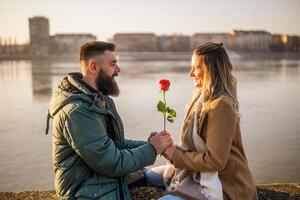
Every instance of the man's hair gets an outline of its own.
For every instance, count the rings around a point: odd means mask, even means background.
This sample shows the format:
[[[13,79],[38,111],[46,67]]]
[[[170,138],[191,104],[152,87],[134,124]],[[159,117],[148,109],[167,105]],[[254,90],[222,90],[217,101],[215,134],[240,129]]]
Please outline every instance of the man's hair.
[[[96,41],[92,41],[84,44],[80,47],[80,51],[79,58],[80,62],[86,62],[88,59],[100,54],[102,54],[107,50],[114,51],[115,49],[115,44],[106,42]]]

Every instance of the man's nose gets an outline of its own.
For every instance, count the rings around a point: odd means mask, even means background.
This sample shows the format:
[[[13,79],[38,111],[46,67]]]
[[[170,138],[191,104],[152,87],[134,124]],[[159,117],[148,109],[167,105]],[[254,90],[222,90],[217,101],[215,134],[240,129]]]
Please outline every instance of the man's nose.
[[[117,64],[116,66],[116,70],[118,74],[120,72],[120,68]]]

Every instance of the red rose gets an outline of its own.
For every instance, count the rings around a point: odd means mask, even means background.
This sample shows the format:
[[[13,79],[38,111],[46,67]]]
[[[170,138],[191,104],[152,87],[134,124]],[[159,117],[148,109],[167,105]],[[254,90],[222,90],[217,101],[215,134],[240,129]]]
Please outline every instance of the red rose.
[[[166,129],[166,122],[167,120],[172,123],[174,122],[174,118],[176,117],[176,112],[175,110],[170,108],[167,106],[166,97],[166,91],[170,90],[169,89],[170,83],[170,81],[166,79],[163,79],[159,81],[160,89],[163,96],[163,101],[159,101],[157,105],[157,110],[163,114],[163,126],[165,131]]]
[[[170,81],[165,79],[163,79],[159,81],[160,86],[160,90],[164,91],[168,91],[170,85]]]

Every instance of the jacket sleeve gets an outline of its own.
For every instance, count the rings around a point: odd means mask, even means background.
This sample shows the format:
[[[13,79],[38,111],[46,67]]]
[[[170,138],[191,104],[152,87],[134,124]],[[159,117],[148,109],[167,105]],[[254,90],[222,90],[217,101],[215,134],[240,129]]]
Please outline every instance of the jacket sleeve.
[[[98,173],[110,177],[116,177],[125,175],[152,164],[154,163],[156,156],[154,148],[149,144],[144,144],[136,148],[119,150],[115,145],[113,141],[108,137],[103,122],[98,114],[91,112],[87,109],[79,107],[71,112],[66,119],[65,124],[64,135],[68,142],[76,152],[85,162],[88,166]]]
[[[232,107],[229,103],[222,99],[218,99],[211,103],[211,108],[208,112],[207,121],[206,146],[206,152],[204,153],[187,151],[183,151],[177,148],[175,151],[173,159],[173,163],[176,168],[182,168],[187,169],[193,171],[221,171],[225,166],[229,157],[231,147],[236,131],[237,120],[237,116]]]
[[[145,144],[147,144],[147,142],[145,141],[134,140],[128,139],[124,139],[124,148],[126,149],[130,149],[139,147]]]

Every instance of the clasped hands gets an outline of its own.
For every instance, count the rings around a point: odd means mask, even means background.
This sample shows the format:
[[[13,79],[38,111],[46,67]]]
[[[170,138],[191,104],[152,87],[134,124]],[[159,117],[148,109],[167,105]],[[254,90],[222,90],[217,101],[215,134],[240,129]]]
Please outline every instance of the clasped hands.
[[[159,133],[157,132],[153,132],[149,135],[148,139],[148,143],[149,143],[155,148],[157,155],[162,154],[167,160],[172,161],[174,153],[175,153],[176,147],[173,142],[173,140],[170,134],[171,133],[165,132],[167,131],[163,131]]]

